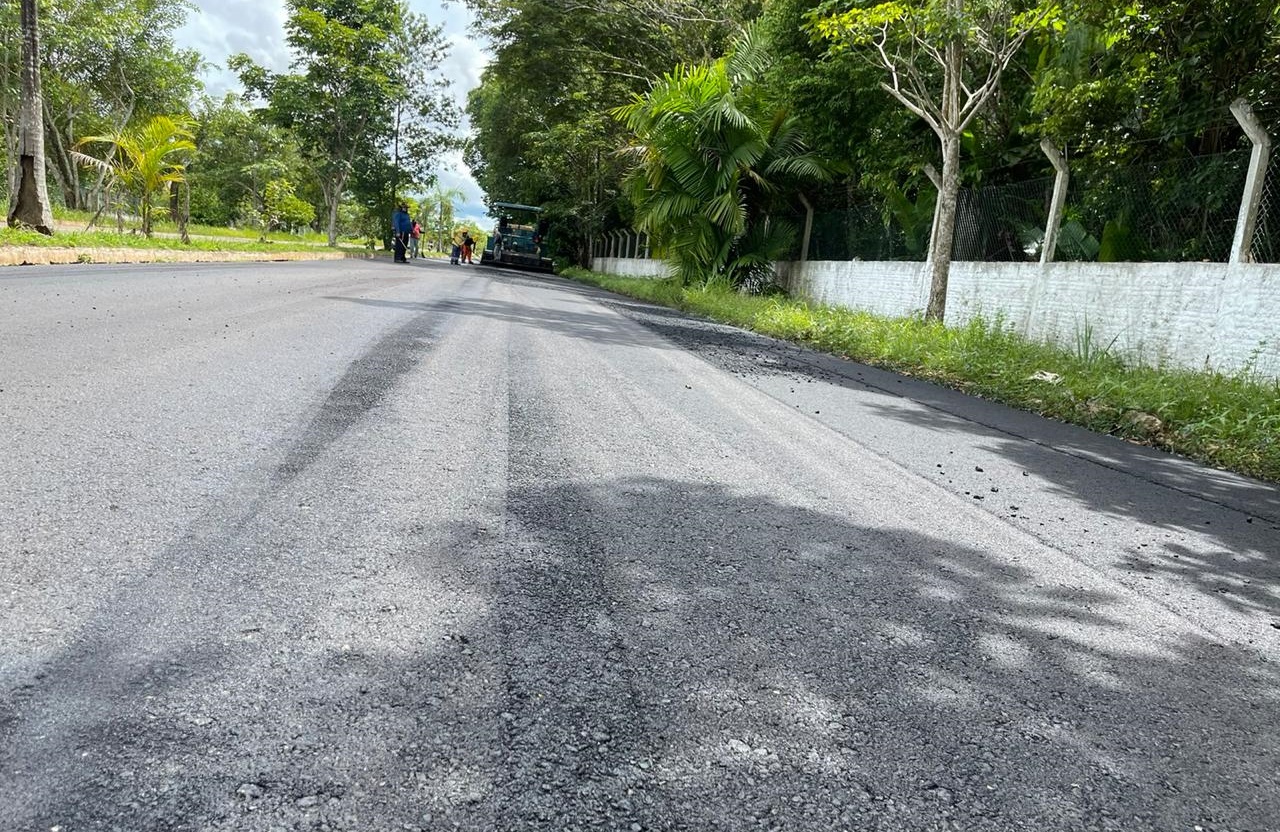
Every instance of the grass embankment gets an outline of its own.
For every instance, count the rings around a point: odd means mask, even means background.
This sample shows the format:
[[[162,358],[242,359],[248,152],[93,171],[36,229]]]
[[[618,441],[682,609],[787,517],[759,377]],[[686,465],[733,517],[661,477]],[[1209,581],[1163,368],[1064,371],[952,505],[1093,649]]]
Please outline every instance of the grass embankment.
[[[786,297],[746,296],[722,289],[682,287],[672,281],[607,276],[569,268],[564,275],[615,292],[689,312],[883,368],[940,383],[973,394],[1094,430],[1182,454],[1208,464],[1280,483],[1280,381],[1262,379],[1246,373],[1232,375],[1126,366],[1120,359],[1084,337],[1074,351],[1028,341],[994,322],[975,321],[959,329],[913,319],[891,319],[853,310],[814,305]]]
[[[54,236],[47,236],[34,231],[0,228],[0,245],[52,248],[99,249],[117,249],[122,248],[169,251],[231,251],[264,253],[294,250],[310,250],[310,246],[299,244],[292,246],[269,242],[263,243],[239,240],[207,240],[195,238],[188,244],[175,237],[160,236],[148,238],[139,234],[122,234],[111,231],[74,232],[68,231],[58,231]]]
[[[254,228],[236,228],[190,224],[187,232],[194,237],[211,237],[252,242],[259,240],[261,234]],[[318,246],[327,245],[327,234],[308,231],[300,234],[281,232],[269,232],[265,235],[268,242],[279,243],[288,243],[305,246]],[[78,223],[87,226],[94,216],[93,212],[58,209],[53,212],[56,220],[68,223]],[[122,236],[115,229],[115,215],[103,213],[98,219],[95,231]],[[165,235],[178,233],[177,225],[171,221],[157,218],[153,224],[153,232]],[[126,220],[126,236],[138,236],[129,232],[137,225],[136,219],[130,218]]]

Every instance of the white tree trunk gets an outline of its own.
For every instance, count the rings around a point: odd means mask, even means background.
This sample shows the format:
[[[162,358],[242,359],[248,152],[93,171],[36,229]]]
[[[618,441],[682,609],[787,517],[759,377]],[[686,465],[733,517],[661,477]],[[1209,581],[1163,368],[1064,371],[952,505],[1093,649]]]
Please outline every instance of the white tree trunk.
[[[17,154],[17,187],[12,195],[8,221],[9,226],[27,226],[45,234],[53,234],[53,220],[47,190],[45,170],[43,112],[40,79],[39,45],[37,15],[37,0],[21,0],[21,25],[23,33],[22,74],[22,102],[19,117],[19,136]]]
[[[961,122],[961,81],[963,70],[963,46],[958,37],[954,37],[945,45],[941,107],[936,128],[940,141],[943,161],[942,186],[935,214],[936,228],[931,236],[933,248],[930,259],[931,281],[926,320],[944,321],[950,268],[953,254],[957,205],[960,175],[960,142],[963,126]],[[950,11],[958,16],[962,8],[962,0],[949,0]]]
[[[945,316],[949,274],[953,253],[960,174],[960,137],[957,135],[942,139],[943,169],[941,174],[942,186],[938,196],[939,201],[935,214],[936,227],[932,238],[935,249],[931,254],[931,280],[926,319],[942,322]]]

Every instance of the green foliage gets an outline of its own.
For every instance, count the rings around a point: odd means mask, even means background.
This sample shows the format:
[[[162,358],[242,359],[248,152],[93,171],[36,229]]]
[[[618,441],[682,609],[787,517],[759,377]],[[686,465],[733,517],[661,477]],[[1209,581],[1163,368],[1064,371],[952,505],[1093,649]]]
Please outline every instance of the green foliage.
[[[444,85],[437,71],[446,51],[441,31],[413,13],[402,0],[289,0],[286,30],[294,56],[293,72],[275,75],[255,65],[243,54],[230,61],[250,95],[264,99],[266,120],[292,133],[314,173],[326,209],[330,245],[336,245],[341,202],[351,186],[367,213],[365,225],[387,217],[399,190],[424,179],[436,153],[450,145],[445,131],[453,125],[452,110],[444,100]],[[389,160],[392,143],[399,144],[402,156]],[[402,166],[409,172],[401,183],[396,181]]]
[[[75,147],[79,148],[102,147],[102,153],[99,157],[73,150],[75,159],[88,168],[99,171],[108,176],[111,182],[135,198],[144,236],[151,237],[154,202],[157,195],[166,193],[170,184],[184,182],[186,161],[195,150],[193,139],[193,123],[183,117],[156,116],[144,123],[115,133],[84,137]]]
[[[677,281],[614,277],[569,268],[562,274],[607,289],[807,345],[816,349],[926,379],[1047,416],[1178,453],[1265,480],[1280,482],[1280,381],[1260,379],[1246,372],[1233,375],[1164,370],[1125,364],[1089,336],[1074,350],[1027,341],[997,321],[974,320],[957,329],[915,318],[886,318],[860,311],[811,304],[780,297],[752,297],[714,287],[683,287]]]
[[[184,112],[198,85],[199,54],[175,48],[173,35],[192,6],[187,0],[97,0],[93,2],[51,2],[41,3],[40,28],[47,167],[64,203],[74,208],[83,206],[89,191],[99,185],[96,177],[84,178],[72,151],[81,135],[117,132],[132,123],[145,122],[153,116]],[[15,109],[18,30],[16,23],[18,2],[0,4],[0,112],[7,120]]]
[[[616,151],[625,142],[623,126],[608,114],[648,88],[650,80],[680,64],[703,61],[720,54],[732,31],[755,14],[753,0],[587,0],[581,3],[548,3],[543,0],[466,0],[476,26],[493,44],[493,57],[483,73],[481,85],[470,94],[467,110],[475,136],[466,149],[465,159],[490,199],[543,206],[557,254],[583,263],[589,259],[589,241],[603,231],[628,225],[631,209],[620,188],[627,162]]]
[[[1280,65],[1280,8],[1271,0],[1241,0],[1229,3],[1206,3],[1190,0],[1119,4],[1090,0],[1067,0],[1059,30],[1037,42],[1033,55],[1036,84],[1031,109],[1039,120],[1038,131],[1089,148],[1101,162],[1134,161],[1150,155],[1181,151],[1208,155],[1231,148],[1239,136],[1226,105],[1242,94],[1263,108],[1279,103],[1274,72]]]
[[[267,232],[282,229],[291,229],[313,222],[315,218],[315,208],[309,203],[297,197],[292,183],[288,179],[278,178],[266,183],[260,205],[246,198],[238,208],[238,213],[244,223],[261,229],[260,241],[265,242]]]
[[[649,92],[614,111],[636,138],[631,153],[639,161],[627,184],[636,209],[635,226],[653,237],[685,284],[718,280],[735,287],[770,270],[772,261],[785,256],[795,236],[795,226],[772,217],[776,205],[790,195],[793,183],[825,179],[826,167],[805,147],[788,107],[771,107],[759,93],[758,80],[768,60],[759,40],[749,31],[729,56],[707,64],[685,66],[662,77]]]
[[[196,141],[197,151],[189,166],[188,179],[191,189],[192,220],[200,223],[222,225],[237,223],[255,224],[250,220],[263,208],[266,183],[276,179],[286,179],[292,182],[309,181],[310,176],[296,142],[289,132],[246,110],[239,98],[228,96],[220,101],[204,100],[197,113]],[[248,208],[250,213],[241,212],[242,207]],[[314,208],[310,215],[314,222]]]
[[[449,250],[455,227],[455,203],[464,196],[459,188],[447,188],[437,185],[427,193],[419,211],[419,220],[423,227],[423,246],[432,245],[436,251],[444,252]]]

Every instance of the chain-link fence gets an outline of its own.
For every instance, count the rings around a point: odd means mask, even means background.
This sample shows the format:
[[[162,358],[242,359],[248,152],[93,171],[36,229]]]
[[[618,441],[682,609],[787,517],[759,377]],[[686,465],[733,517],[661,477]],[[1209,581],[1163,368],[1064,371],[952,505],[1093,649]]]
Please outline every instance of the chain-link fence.
[[[1226,153],[1116,169],[1097,168],[1072,176],[1058,254],[1059,259],[1117,261],[1202,261],[1223,262],[1228,261],[1249,163],[1248,149]]]
[[[608,232],[596,238],[592,243],[591,253],[593,258],[632,258],[647,259],[655,256],[649,235],[629,229],[622,229]]]
[[[1044,240],[1055,180],[1050,177],[1018,183],[961,190],[958,196],[953,256],[955,260],[982,261],[1034,261],[1039,259]]]
[[[1255,262],[1274,263],[1280,262],[1280,154],[1274,154],[1271,159],[1265,181],[1262,199],[1254,237],[1252,252]]]
[[[1054,259],[1071,261],[1225,262],[1229,259],[1251,154],[1247,148],[1219,154],[1119,167],[1085,159],[1073,166]],[[928,185],[913,193],[896,192],[878,199],[841,187],[810,197],[815,205],[808,251],[809,260],[923,261],[927,256],[937,193]],[[953,259],[965,261],[1037,261],[1041,256],[1053,194],[1054,177],[1046,176],[1020,182],[961,189],[957,204]],[[1256,262],[1280,262],[1280,152],[1268,171],[1253,249]],[[658,257],[645,236],[632,231],[620,231],[598,238],[593,247],[595,257]],[[797,228],[804,228],[805,215],[798,207],[793,219]],[[799,238],[791,257],[801,258]]]
[[[863,200],[842,207],[815,211],[809,246],[809,260],[924,260],[927,254],[929,223],[914,222],[908,217],[893,218],[884,204]],[[793,220],[798,228],[804,228],[804,215],[798,215]],[[926,213],[931,221],[932,207]],[[800,254],[797,240],[796,255]]]

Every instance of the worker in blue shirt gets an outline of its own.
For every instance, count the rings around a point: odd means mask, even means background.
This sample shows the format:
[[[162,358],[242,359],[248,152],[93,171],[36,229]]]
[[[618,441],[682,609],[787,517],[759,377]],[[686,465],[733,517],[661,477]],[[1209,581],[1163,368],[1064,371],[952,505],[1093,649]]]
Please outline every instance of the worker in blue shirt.
[[[394,261],[398,263],[408,263],[406,253],[412,228],[412,220],[408,212],[408,204],[400,203],[392,218]]]

